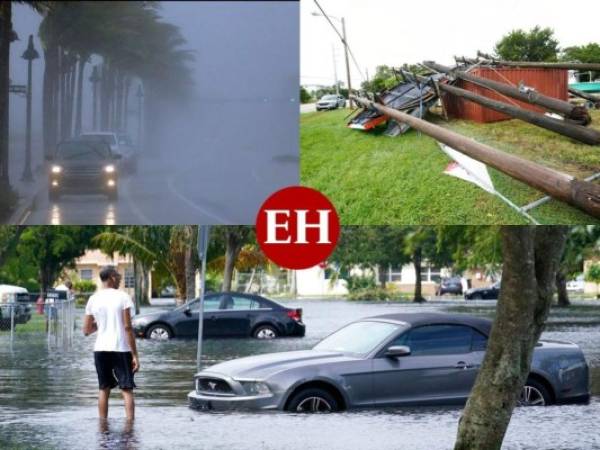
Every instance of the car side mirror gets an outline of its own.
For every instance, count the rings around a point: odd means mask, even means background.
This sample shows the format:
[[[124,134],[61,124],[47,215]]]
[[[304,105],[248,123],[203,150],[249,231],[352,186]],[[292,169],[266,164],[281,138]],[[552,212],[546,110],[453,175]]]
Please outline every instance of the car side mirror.
[[[191,316],[192,314],[191,309],[189,306],[185,308],[184,311],[183,311],[186,316]]]
[[[388,357],[393,358],[398,357],[407,356],[411,354],[411,350],[410,347],[402,345],[397,345],[399,346],[392,346],[388,347],[385,353],[385,356]]]

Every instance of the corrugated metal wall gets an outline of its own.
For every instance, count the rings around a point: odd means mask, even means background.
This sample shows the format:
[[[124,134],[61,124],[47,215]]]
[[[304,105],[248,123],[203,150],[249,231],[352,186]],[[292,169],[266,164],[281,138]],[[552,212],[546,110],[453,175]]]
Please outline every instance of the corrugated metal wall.
[[[568,74],[567,70],[531,68],[494,68],[480,67],[473,69],[470,73],[475,76],[517,86],[522,82],[527,86],[535,88],[539,92],[549,96],[568,101]],[[459,98],[446,93],[444,97],[444,103],[449,115],[456,118],[472,120],[477,122],[484,123],[510,119],[509,116],[484,107],[470,101]],[[487,97],[492,99],[519,106],[526,109],[545,113],[544,109],[507,97],[490,90],[459,79],[456,86]]]

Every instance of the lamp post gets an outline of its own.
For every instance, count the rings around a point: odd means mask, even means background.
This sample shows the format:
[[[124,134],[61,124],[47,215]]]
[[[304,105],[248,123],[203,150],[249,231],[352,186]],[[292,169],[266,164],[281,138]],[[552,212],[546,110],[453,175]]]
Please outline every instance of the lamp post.
[[[98,88],[98,84],[101,79],[98,73],[98,66],[94,64],[91,76],[90,76],[89,80],[92,84],[93,90],[93,99],[92,106],[93,110],[92,113],[93,130],[98,130],[97,115],[97,106]]]
[[[138,89],[136,95],[138,99],[138,139],[137,146],[139,152],[142,148],[142,114],[143,116],[142,108],[142,104],[144,95],[141,83],[138,85]]]
[[[351,97],[352,93],[351,77],[350,73],[349,54],[348,44],[346,32],[345,21],[344,17],[339,18],[334,16],[329,15],[325,15],[321,13],[317,12],[312,12],[311,14],[316,17],[320,16],[325,17],[336,20],[341,23],[342,29],[342,37],[341,39],[344,46],[345,58],[346,71],[348,90],[349,104],[350,108],[353,108],[353,101]]]
[[[32,113],[31,109],[32,97],[32,60],[39,58],[39,54],[34,47],[33,42],[33,35],[29,35],[28,47],[22,55],[22,58],[28,61],[28,73],[26,99],[26,136],[25,159],[25,165],[21,179],[24,181],[32,181],[33,179],[31,168],[31,125]]]
[[[206,260],[208,247],[209,243],[210,227],[209,225],[200,225],[198,228],[198,240],[197,244],[198,248],[198,255],[201,262],[201,272],[200,285],[201,289],[199,302],[198,325],[197,354],[197,371],[201,370],[202,347],[203,339],[203,313],[205,293],[206,267]]]

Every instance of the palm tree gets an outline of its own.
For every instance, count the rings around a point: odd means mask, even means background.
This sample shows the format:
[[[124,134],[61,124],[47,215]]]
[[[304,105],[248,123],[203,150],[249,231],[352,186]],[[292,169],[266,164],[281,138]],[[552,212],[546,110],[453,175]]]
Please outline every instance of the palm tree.
[[[9,108],[10,44],[16,37],[12,28],[12,3],[22,3],[27,4],[37,11],[41,12],[49,8],[52,2],[44,1],[22,1],[18,2],[2,1],[0,4],[0,208],[7,208],[9,205],[7,200],[11,197],[11,188],[9,176],[9,148],[8,144],[9,132]]]

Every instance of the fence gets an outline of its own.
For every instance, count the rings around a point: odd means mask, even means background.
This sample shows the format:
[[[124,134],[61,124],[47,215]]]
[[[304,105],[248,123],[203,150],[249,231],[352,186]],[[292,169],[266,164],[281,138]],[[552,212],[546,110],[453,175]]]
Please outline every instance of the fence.
[[[290,272],[286,271],[282,271],[275,274],[266,273],[260,269],[252,272],[236,272],[236,276],[234,282],[237,291],[252,293],[269,295],[286,294],[293,291],[292,280],[292,276]]]
[[[35,302],[20,300],[2,303],[0,305],[0,335],[8,335],[11,352],[16,337],[28,333],[45,333],[49,348],[68,350],[72,347],[76,316],[75,307],[75,299],[69,295],[68,299],[66,293],[55,291],[39,297]]]

